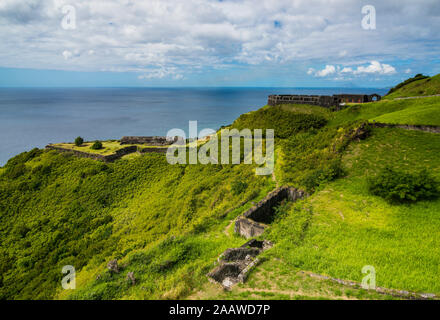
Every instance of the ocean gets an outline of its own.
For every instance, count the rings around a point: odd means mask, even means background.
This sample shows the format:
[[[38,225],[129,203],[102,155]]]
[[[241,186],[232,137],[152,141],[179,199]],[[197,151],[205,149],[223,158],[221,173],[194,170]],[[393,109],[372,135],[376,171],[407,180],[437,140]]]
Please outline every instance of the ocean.
[[[0,166],[4,165],[11,157],[35,147],[42,148],[49,143],[64,142],[71,142],[79,135],[87,141],[100,140],[119,139],[123,136],[132,135],[148,136],[153,135],[166,135],[169,129],[179,128],[188,133],[188,122],[192,120],[198,121],[198,130],[209,128],[216,130],[221,126],[230,124],[241,114],[260,108],[267,103],[267,96],[271,94],[309,94],[330,95],[338,93],[377,93],[381,95],[386,93],[387,89],[337,88],[0,88],[0,135],[1,139],[0,158]]]

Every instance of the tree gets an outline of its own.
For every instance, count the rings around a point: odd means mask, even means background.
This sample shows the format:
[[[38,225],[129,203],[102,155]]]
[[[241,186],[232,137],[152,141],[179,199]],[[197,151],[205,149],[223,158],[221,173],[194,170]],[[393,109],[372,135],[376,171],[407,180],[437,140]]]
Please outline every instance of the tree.
[[[95,141],[93,145],[92,144],[91,149],[96,150],[102,149],[103,147],[102,143],[101,142],[97,140],[98,141]]]
[[[82,137],[78,136],[75,140],[75,144],[76,146],[80,146],[82,145],[84,141]]]

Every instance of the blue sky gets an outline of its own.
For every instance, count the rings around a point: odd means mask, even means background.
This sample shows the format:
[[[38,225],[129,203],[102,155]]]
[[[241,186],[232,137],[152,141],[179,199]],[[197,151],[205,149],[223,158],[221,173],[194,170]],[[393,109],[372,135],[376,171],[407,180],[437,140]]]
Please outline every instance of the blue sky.
[[[0,86],[160,86],[195,86],[332,87],[389,87],[417,73],[432,75],[440,73],[440,2],[436,0],[364,1],[342,0],[222,0],[154,0],[142,1],[120,0],[90,0],[86,1],[60,0],[1,0],[0,5]],[[361,12],[366,5],[374,8],[375,20],[370,10]]]

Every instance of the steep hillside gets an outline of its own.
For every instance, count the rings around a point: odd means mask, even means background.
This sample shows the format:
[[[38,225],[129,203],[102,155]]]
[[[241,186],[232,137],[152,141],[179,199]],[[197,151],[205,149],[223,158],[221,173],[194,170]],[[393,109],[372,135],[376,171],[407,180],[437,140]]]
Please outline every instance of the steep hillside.
[[[227,247],[240,244],[242,240],[224,235],[223,229],[236,214],[235,210],[241,203],[259,199],[274,187],[269,177],[257,177],[250,166],[217,165],[170,166],[163,155],[152,154],[108,164],[86,159],[80,159],[64,154],[35,150],[16,157],[8,162],[0,179],[1,291],[1,297],[27,299],[53,298],[60,287],[62,265],[73,265],[78,273],[77,284],[80,289],[76,290],[71,297],[76,298],[106,299],[121,298],[178,298],[187,293],[196,283],[205,279],[205,274],[218,254]],[[106,270],[107,262],[115,258],[126,265],[122,274],[111,276]],[[125,275],[134,270],[138,285],[130,289],[125,280]],[[62,294],[73,294],[67,290]]]
[[[330,122],[330,126],[336,126],[353,121],[365,120],[378,122],[399,124],[422,125],[427,125],[440,126],[440,97],[425,98],[402,100],[383,100],[378,102],[352,105],[345,109],[339,112],[333,113]]]
[[[391,298],[327,280],[308,276],[309,272],[346,280],[362,282],[364,265],[373,266],[377,274],[377,285],[393,289],[440,294],[437,272],[440,261],[440,201],[438,197],[423,197],[428,189],[434,190],[440,180],[440,134],[389,128],[372,128],[367,124],[371,121],[423,125],[440,125],[440,98],[386,101],[352,106],[334,113],[323,108],[303,105],[267,106],[239,117],[230,127],[241,129],[275,129],[276,160],[274,176],[255,176],[255,165],[169,165],[162,154],[135,155],[106,164],[90,159],[79,159],[70,154],[37,149],[13,157],[0,171],[0,299],[150,299],[197,298],[276,298],[301,299],[308,298],[361,299]],[[219,285],[210,283],[205,275],[225,248],[241,246],[245,240],[233,232],[234,220],[279,184],[305,189],[311,196],[295,203],[285,203],[276,208],[276,217],[260,238],[272,240],[274,247],[262,254],[263,262],[251,273],[248,281],[224,293]],[[387,166],[397,170],[405,183],[397,195],[409,196],[401,203],[389,201],[371,191],[371,181],[377,181]],[[62,269],[63,265],[73,265],[77,271],[76,290],[61,289]],[[404,178],[425,175],[433,179],[432,187],[420,183],[414,186]],[[120,273],[112,273],[107,268],[107,262],[117,259]],[[134,274],[134,283],[127,277],[129,272]]]
[[[440,94],[440,74],[435,76],[431,77],[418,76],[411,78],[391,89],[389,93],[383,98],[387,99],[391,99],[405,97],[423,96],[434,95]]]

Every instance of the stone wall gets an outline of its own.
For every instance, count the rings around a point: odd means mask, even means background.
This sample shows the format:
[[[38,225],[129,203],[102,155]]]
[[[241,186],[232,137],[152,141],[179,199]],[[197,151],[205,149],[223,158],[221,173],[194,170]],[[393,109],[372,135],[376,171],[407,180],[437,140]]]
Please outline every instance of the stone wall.
[[[59,151],[60,152],[68,152],[78,157],[85,158],[89,158],[106,162],[112,162],[120,158],[125,155],[136,152],[137,151],[137,147],[136,146],[132,146],[126,147],[116,151],[114,154],[106,155],[97,154],[91,153],[59,147],[51,145],[46,145],[46,149]]]
[[[125,136],[120,140],[121,145],[126,144],[145,144],[153,146],[165,146],[170,145],[182,139],[181,137],[174,137],[152,136]]]
[[[340,103],[354,102],[359,103],[372,102],[375,98],[378,102],[381,98],[381,96],[376,94],[369,95],[361,94],[338,94],[333,96],[317,95],[270,95],[268,98],[268,105],[274,106],[281,104],[302,104],[317,105],[323,107],[329,108],[334,107],[339,107]]]
[[[240,217],[235,221],[235,232],[247,238],[258,236],[262,234],[269,223],[274,219],[275,209],[283,200],[295,201],[304,197],[305,193],[304,191],[288,187],[280,187],[271,192],[257,204],[248,210]]]
[[[281,104],[301,104],[316,105],[324,107],[331,107],[339,105],[339,101],[333,97],[329,96],[307,95],[270,95],[268,99],[268,105],[274,106]]]
[[[440,126],[419,125],[412,125],[394,124],[390,124],[373,122],[368,124],[372,125],[370,126],[381,128],[389,127],[392,128],[399,128],[407,130],[412,130],[428,132],[433,133],[440,133]]]
[[[143,154],[146,153],[167,153],[168,148],[161,147],[163,148],[157,147],[149,147],[147,148],[139,148],[138,151]]]
[[[230,248],[223,252],[218,259],[219,265],[206,275],[214,281],[221,284],[226,289],[230,289],[234,284],[245,281],[250,270],[258,264],[260,260],[257,257],[260,253],[272,247],[272,243],[268,241],[258,241],[254,239],[237,248]]]

